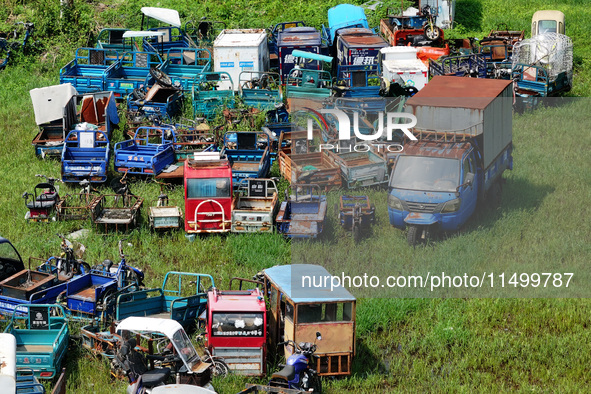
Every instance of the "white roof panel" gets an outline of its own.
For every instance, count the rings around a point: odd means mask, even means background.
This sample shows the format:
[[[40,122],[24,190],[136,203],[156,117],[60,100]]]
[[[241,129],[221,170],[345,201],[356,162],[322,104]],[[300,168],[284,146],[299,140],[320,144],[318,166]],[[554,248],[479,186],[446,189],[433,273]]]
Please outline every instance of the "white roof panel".
[[[266,41],[267,35],[265,29],[225,29],[219,34],[214,43],[214,47],[258,47],[262,41]]]
[[[181,325],[177,321],[170,319],[164,319],[144,317],[128,317],[120,322],[116,327],[116,331],[125,330],[138,332],[143,331],[158,332],[163,334],[170,338],[179,330],[183,329]]]
[[[147,16],[176,27],[181,27],[181,23],[178,11],[172,9],[153,7],[142,7],[141,10],[142,13]]]
[[[74,96],[78,94],[75,88],[69,83],[63,84],[29,90],[34,109],[36,125],[40,125],[64,118],[64,108],[72,98]]]
[[[141,37],[147,37],[162,36],[166,33],[162,31],[126,31],[123,35],[124,38]]]

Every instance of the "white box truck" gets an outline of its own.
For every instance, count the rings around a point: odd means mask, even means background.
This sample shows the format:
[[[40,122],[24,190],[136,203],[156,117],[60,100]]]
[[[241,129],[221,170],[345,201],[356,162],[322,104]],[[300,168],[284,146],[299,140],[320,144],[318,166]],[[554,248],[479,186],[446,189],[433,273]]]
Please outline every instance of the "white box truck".
[[[267,34],[265,29],[224,29],[218,36],[214,42],[214,70],[218,72],[227,72],[231,77],[234,84],[234,91],[239,90],[239,76],[242,71],[251,71],[264,72],[269,70],[269,53],[267,43]],[[229,81],[228,86],[221,87],[225,89],[229,88]]]

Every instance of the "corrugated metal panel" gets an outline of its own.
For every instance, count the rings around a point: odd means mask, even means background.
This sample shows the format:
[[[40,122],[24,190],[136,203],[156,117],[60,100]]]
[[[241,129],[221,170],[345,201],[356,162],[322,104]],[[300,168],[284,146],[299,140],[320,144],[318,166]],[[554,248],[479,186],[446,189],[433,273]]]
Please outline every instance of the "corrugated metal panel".
[[[444,76],[435,76],[423,89],[408,100],[406,105],[414,107],[418,106],[451,107],[457,107],[477,109],[484,109],[512,83],[512,81],[506,80],[471,78]]]
[[[404,154],[411,156],[423,156],[447,158],[461,159],[466,150],[470,145],[464,142],[456,143],[443,143],[431,141],[427,142],[423,141],[413,142],[409,143],[404,146]]]
[[[289,28],[280,33],[278,37],[277,44],[279,46],[321,46],[321,37],[320,33],[315,29],[311,27],[298,27],[296,28]]]
[[[483,160],[485,168],[491,164],[499,153],[512,142],[512,88],[511,81],[488,80],[482,79],[440,76],[435,78],[418,93],[407,101],[407,112],[413,113],[417,118],[417,124],[414,131],[432,131],[448,135],[459,134],[482,138],[478,141],[483,151]],[[437,82],[433,88],[433,81]],[[446,85],[449,89],[443,89]]]
[[[387,42],[382,38],[368,29],[356,28],[350,29],[344,29],[339,32],[341,40],[345,42],[350,47],[361,47],[365,46],[370,47],[375,47],[379,48],[388,46]]]

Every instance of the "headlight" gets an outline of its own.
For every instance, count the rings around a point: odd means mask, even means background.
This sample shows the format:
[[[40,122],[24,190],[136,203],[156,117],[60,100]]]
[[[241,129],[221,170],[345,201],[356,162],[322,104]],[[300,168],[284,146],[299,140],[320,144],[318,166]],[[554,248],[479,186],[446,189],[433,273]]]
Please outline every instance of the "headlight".
[[[458,199],[451,200],[446,202],[443,206],[441,213],[447,213],[454,212],[458,211],[461,205],[461,198],[456,198]]]
[[[403,210],[403,206],[401,200],[394,196],[390,194],[388,196],[388,206],[393,209],[402,211]]]

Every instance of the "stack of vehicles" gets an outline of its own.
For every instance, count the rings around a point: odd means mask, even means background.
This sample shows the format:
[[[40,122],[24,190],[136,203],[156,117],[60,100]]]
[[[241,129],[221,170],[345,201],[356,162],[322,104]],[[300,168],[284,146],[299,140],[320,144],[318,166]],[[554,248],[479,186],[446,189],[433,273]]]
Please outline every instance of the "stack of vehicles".
[[[182,102],[184,97],[181,90],[177,87],[172,85],[172,81],[157,68],[150,68],[150,73],[156,81],[151,87],[146,90],[138,89],[133,90],[126,98],[127,103],[128,115],[140,115],[149,119],[152,121],[163,120],[169,121],[180,112]]]
[[[120,57],[117,51],[105,49],[87,48],[77,48],[74,59],[64,66],[60,71],[60,84],[70,83],[80,94],[105,90],[105,75],[110,69],[114,68]]]
[[[394,163],[389,185],[388,210],[391,224],[400,229],[408,228],[408,241],[411,246],[426,241],[437,231],[451,231],[459,229],[475,211],[477,203],[487,199],[493,206],[500,201],[503,171],[512,168],[512,107],[513,95],[511,81],[438,76],[433,78],[425,88],[407,101],[407,108],[418,118],[415,130],[418,140],[409,142]],[[441,98],[440,91],[445,91],[446,98]]]
[[[201,48],[170,48],[166,55],[166,60],[161,64],[156,67],[160,72],[161,76],[152,73],[150,78],[146,79],[146,86],[152,86],[157,78],[161,84],[176,86],[185,91],[192,91],[194,80],[203,73],[211,71],[211,62],[212,56],[209,50]]]
[[[226,72],[203,72],[197,77],[193,84],[192,94],[193,112],[194,116],[202,116],[209,120],[214,119],[220,113],[223,108],[235,108],[235,93],[234,84],[230,75]]]
[[[104,80],[105,78],[105,90],[112,91],[115,93],[116,97],[123,98],[137,89],[144,88],[149,77],[151,68],[160,66],[163,62],[162,58],[157,53],[149,52],[125,52],[113,67],[105,71]]]
[[[42,158],[61,158],[64,150],[64,142],[68,133],[74,130],[102,131],[107,140],[111,138],[112,132],[120,121],[117,111],[114,94],[110,92],[97,92],[89,93],[79,96],[69,83],[45,88],[35,89],[30,91],[35,113],[36,121],[39,126],[40,130],[32,142],[35,148],[36,155]],[[79,112],[76,111],[79,104]]]
[[[243,103],[250,107],[262,110],[272,110],[277,105],[283,102],[283,94],[280,81],[280,77],[277,73],[254,71],[244,71],[239,74],[239,84],[240,96]]]

